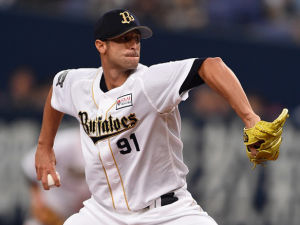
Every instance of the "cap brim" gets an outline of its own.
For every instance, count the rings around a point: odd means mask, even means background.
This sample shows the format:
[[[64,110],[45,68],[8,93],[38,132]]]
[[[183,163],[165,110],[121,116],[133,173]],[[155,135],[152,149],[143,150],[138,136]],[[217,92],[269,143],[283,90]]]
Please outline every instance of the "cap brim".
[[[129,32],[134,30],[138,30],[139,31],[141,35],[141,39],[145,39],[150,38],[153,34],[152,30],[149,27],[145,26],[135,26],[137,27],[133,27],[127,30],[122,33],[110,38],[107,39],[109,40],[114,39],[119,37]]]

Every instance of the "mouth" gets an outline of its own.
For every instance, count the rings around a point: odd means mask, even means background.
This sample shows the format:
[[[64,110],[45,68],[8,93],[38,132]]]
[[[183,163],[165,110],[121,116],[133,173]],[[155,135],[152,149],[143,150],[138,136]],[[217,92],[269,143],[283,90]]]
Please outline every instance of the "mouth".
[[[137,53],[129,53],[124,55],[127,57],[139,57],[139,54]]]

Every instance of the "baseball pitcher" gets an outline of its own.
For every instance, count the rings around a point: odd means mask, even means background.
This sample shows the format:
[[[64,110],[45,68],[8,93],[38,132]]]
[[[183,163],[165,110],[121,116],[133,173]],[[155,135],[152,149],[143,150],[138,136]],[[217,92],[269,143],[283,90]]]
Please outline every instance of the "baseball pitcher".
[[[74,69],[59,72],[55,77],[45,105],[43,121],[36,154],[36,164],[37,178],[42,181],[44,188],[48,190],[47,175],[51,174],[54,178],[56,186],[61,185],[55,170],[55,158],[53,147],[54,138],[64,113],[74,116],[80,124],[82,149],[85,162],[86,179],[93,197],[84,202],[84,207],[65,222],[66,225],[89,224],[117,225],[184,224],[215,225],[216,223],[195,201],[187,190],[186,177],[188,169],[183,162],[182,151],[183,147],[180,137],[181,120],[177,105],[188,97],[188,90],[205,83],[225,98],[245,124],[245,142],[253,163],[264,140],[271,136],[256,135],[255,126],[261,118],[254,113],[238,80],[234,74],[220,58],[195,58],[159,64],[148,67],[139,63],[140,57],[141,40],[152,36],[151,28],[141,25],[136,17],[129,11],[120,9],[107,12],[98,21],[95,26],[95,44],[100,56],[102,66],[98,68]],[[268,149],[276,142],[275,148],[279,149],[278,138],[264,146]],[[282,121],[273,127],[268,125],[268,131],[281,128],[284,122]],[[281,133],[276,132],[279,139]],[[258,163],[264,162],[259,158]],[[246,135],[251,142],[247,142]],[[285,112],[283,120],[287,117]]]

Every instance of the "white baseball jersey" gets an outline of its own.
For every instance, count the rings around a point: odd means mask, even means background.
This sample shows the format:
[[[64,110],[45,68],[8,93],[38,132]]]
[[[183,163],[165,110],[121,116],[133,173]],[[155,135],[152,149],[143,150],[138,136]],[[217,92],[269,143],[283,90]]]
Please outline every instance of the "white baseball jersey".
[[[162,195],[185,186],[188,170],[183,161],[182,150],[183,146],[180,136],[181,120],[177,105],[188,97],[187,89],[180,94],[180,89],[187,78],[194,64],[195,59],[184,60],[160,64],[149,67],[139,64],[137,68],[121,86],[104,92],[100,88],[100,84],[103,79],[103,68],[89,69],[77,69],[59,72],[54,78],[51,105],[57,110],[71,115],[77,118],[81,125],[81,140],[85,164],[86,179],[90,190],[94,199],[105,208],[123,211],[136,211],[147,207],[156,199]]]

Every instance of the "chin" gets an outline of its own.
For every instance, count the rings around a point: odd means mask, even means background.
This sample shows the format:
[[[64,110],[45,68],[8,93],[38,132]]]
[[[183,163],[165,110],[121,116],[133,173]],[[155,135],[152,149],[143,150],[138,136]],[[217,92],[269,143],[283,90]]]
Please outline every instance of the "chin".
[[[138,63],[133,65],[132,65],[130,69],[136,69],[138,67]]]
[[[140,60],[134,60],[136,61],[132,61],[128,62],[126,67],[129,69],[136,69],[138,65],[139,61]]]

